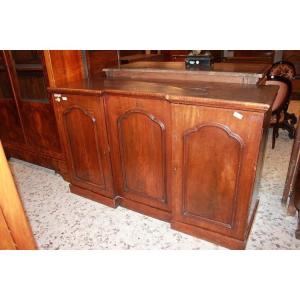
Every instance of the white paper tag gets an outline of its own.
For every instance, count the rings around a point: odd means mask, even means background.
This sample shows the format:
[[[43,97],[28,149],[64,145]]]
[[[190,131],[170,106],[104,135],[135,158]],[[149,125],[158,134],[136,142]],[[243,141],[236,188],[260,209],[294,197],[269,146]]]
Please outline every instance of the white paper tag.
[[[243,118],[243,115],[242,114],[238,112],[234,112],[233,115],[234,117],[240,120],[244,119]]]

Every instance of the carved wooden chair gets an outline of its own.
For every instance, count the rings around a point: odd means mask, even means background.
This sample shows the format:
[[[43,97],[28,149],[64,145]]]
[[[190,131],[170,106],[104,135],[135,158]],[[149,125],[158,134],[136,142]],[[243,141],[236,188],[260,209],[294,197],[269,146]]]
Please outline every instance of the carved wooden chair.
[[[274,149],[276,139],[279,135],[279,128],[287,130],[291,139],[295,137],[295,125],[297,121],[295,114],[291,114],[287,112],[290,100],[290,96],[292,91],[292,86],[291,81],[295,75],[295,69],[292,63],[281,61],[274,64],[273,65],[268,72],[265,84],[268,85],[278,85],[279,89],[275,100],[272,107],[271,127],[273,127],[272,144],[272,149]]]

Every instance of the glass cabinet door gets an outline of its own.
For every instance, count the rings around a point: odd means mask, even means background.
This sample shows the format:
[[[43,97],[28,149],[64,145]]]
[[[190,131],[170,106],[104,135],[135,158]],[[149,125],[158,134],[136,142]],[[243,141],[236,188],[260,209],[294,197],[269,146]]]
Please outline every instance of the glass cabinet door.
[[[20,96],[20,101],[39,102],[49,102],[46,88],[47,84],[40,51],[36,50],[15,50],[11,51],[16,73],[19,88]]]
[[[5,143],[7,142],[11,144],[14,143],[21,144],[25,143],[22,129],[17,107],[14,97],[13,91],[10,79],[7,65],[4,58],[4,51],[0,50],[0,140]]]
[[[3,53],[4,52],[0,51],[0,99],[3,100],[9,100],[13,99],[13,95],[10,82],[8,72],[5,63]]]

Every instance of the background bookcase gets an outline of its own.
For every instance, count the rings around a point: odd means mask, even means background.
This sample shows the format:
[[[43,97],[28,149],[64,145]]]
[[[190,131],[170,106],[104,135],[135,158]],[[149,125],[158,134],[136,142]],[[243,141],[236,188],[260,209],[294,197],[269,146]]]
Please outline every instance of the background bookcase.
[[[59,138],[53,106],[52,100],[47,90],[47,86],[55,86],[56,83],[72,81],[76,79],[82,79],[84,75],[82,63],[81,51],[17,50],[2,50],[0,55],[0,138],[3,144],[6,155],[18,158],[53,169],[64,175],[66,170],[64,154]]]

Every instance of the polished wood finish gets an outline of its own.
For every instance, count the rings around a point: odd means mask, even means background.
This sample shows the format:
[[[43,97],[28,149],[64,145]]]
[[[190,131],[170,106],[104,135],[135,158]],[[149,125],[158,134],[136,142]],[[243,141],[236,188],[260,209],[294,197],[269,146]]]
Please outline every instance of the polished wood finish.
[[[293,63],[294,67],[295,67],[296,73],[295,79],[292,80],[292,96],[291,94],[292,99],[299,100],[300,98],[300,50],[283,50],[282,53],[282,58],[285,62],[286,61]]]
[[[121,57],[134,55],[141,54],[146,54],[146,50],[119,50],[120,56]]]
[[[132,55],[124,56],[120,57],[120,60],[121,64],[125,64],[142,61],[164,61],[166,60],[165,55],[161,54],[134,54],[136,55]]]
[[[146,54],[145,51],[128,51],[106,50],[85,50],[84,54],[86,58],[86,62],[88,71],[88,76],[91,77],[95,76],[100,76],[105,77],[105,72],[103,72],[104,67],[105,68],[117,67],[121,64],[127,64],[132,62],[143,61],[160,61],[165,59],[165,56],[160,54]]]
[[[171,82],[176,81],[182,81],[186,82],[195,81],[203,81],[232,83],[255,84],[262,78],[271,66],[268,64],[246,64],[224,63],[215,63],[210,70],[186,70],[184,62],[138,62],[134,63],[122,65],[121,68],[108,69],[104,69],[108,78],[120,78],[138,80],[149,80],[153,81],[160,80],[165,81],[167,80]]]
[[[9,69],[10,81],[10,85],[14,94],[14,102],[18,111],[18,116],[22,131],[18,130],[23,139],[21,142],[16,139],[3,140],[5,149],[7,155],[27,160],[31,162],[40,164],[47,167],[54,168],[59,172],[65,174],[64,158],[60,144],[53,108],[46,88],[49,84],[42,51],[28,51],[3,51],[6,58],[6,63]],[[27,68],[33,64],[40,67],[35,69],[31,68]],[[11,125],[12,130],[16,129],[17,122]]]
[[[62,143],[64,146],[68,168],[70,181],[72,185],[100,194],[106,197],[114,197],[112,180],[112,176],[110,158],[110,148],[108,144],[103,101],[101,97],[62,94],[61,97],[54,97],[58,125],[61,131]],[[111,202],[111,206],[114,206],[115,200],[106,200]]]
[[[267,63],[272,64],[274,61],[275,51],[273,50],[233,50],[233,57],[229,57],[225,58],[225,61],[233,62],[238,63],[249,63],[247,64],[256,63]]]
[[[170,108],[168,102],[157,99],[145,99],[145,98],[108,95],[106,98],[106,107],[108,114],[108,125],[110,129],[110,138],[112,150],[112,162],[114,169],[116,188],[116,192],[121,198],[121,204],[123,198],[157,208],[161,210],[170,211],[170,201],[167,200],[170,192],[170,185],[168,173],[170,173],[171,164]]]
[[[295,67],[296,71],[296,76],[300,76],[300,50],[283,50],[282,57],[282,58],[284,61],[288,61],[292,63]]]
[[[65,84],[70,81],[83,79],[84,75],[82,59],[80,51],[56,51],[24,50],[18,51],[12,50],[10,51],[1,51],[0,58],[0,114],[1,118],[0,131],[0,138],[2,139],[5,151],[8,157],[12,156],[53,169],[62,174],[66,180],[67,178],[66,165],[62,148],[60,144],[56,121],[51,98],[47,90],[48,85],[53,86],[57,84]]]
[[[36,249],[36,244],[29,224],[20,199],[8,164],[5,157],[1,142],[0,143],[0,238],[0,249],[13,250],[32,250]]]
[[[172,228],[212,241],[233,249],[240,249],[245,247],[257,206],[257,191],[265,147],[266,133],[271,114],[271,107],[279,87],[273,86],[258,86],[254,84],[232,84],[221,82],[209,82],[211,76],[207,75],[204,81],[138,80],[121,79],[117,76],[106,79],[100,78],[93,78],[48,89],[53,93],[59,93],[69,99],[55,102],[55,109],[59,123],[59,132],[66,146],[68,139],[73,140],[75,147],[65,146],[68,157],[78,157],[78,169],[85,174],[72,183],[71,190],[81,195],[95,198],[95,194],[106,196],[102,190],[93,190],[88,186],[92,180],[99,178],[101,171],[95,171],[97,164],[94,160],[99,153],[95,146],[97,137],[93,132],[92,117],[96,120],[105,119],[105,125],[99,127],[99,132],[108,135],[113,178],[113,194],[108,198],[125,207],[170,222]],[[72,106],[77,107],[73,117],[74,121],[69,124],[66,116]],[[91,157],[92,165],[84,164],[85,157]],[[104,112],[98,115],[95,114],[96,109],[101,110],[104,104]],[[98,138],[99,146],[104,141]],[[69,168],[70,175],[75,171]],[[80,133],[84,129],[85,135]],[[76,126],[71,124],[76,121]]]
[[[83,79],[85,76],[84,70],[84,66],[82,60],[82,55],[81,51],[77,50],[64,50],[66,51],[58,50],[44,50],[45,63],[47,68],[50,86],[53,87],[66,84],[66,83],[74,81]]]
[[[173,210],[172,227],[179,229],[184,224],[185,229],[191,228],[191,232],[195,232],[194,226],[207,230],[206,238],[213,237],[216,232],[230,237],[227,243],[234,245],[242,245],[247,238],[247,234],[251,225],[249,221],[252,217],[253,212],[249,208],[256,205],[257,199],[253,199],[251,195],[254,193],[254,182],[257,175],[256,171],[259,157],[259,151],[264,139],[262,133],[263,123],[265,118],[264,114],[242,111],[243,119],[234,118],[235,110],[225,110],[221,108],[212,108],[178,105],[173,105],[172,116],[173,131],[176,132],[176,137],[173,141],[172,149],[176,149],[172,155],[175,168],[172,182],[173,186],[172,193]],[[236,239],[236,243],[232,243],[231,239]],[[251,132],[248,131],[251,125]]]
[[[52,105],[48,103],[43,103],[33,102],[31,103],[25,102],[21,104],[22,118],[24,126],[28,144],[32,148],[41,151],[48,154],[54,158],[63,159],[61,148],[57,131],[57,127],[53,109]]]
[[[141,81],[97,78],[93,78],[67,84],[62,87],[50,88],[49,91],[56,93],[62,93],[86,95],[95,95],[100,96],[106,93],[114,94],[133,95],[141,95],[151,97],[151,96],[174,103],[188,104],[237,109],[255,111],[267,111],[273,103],[274,97],[279,87],[271,86],[259,86],[248,84],[230,84],[219,82],[209,82],[210,77],[206,77],[204,81],[195,82],[193,81],[187,82],[167,81]]]
[[[86,58],[88,71],[88,77],[92,77],[96,75],[105,77],[105,73],[102,70],[105,68],[118,66],[119,63],[118,58],[118,54],[117,50],[89,50],[85,51]]]
[[[118,197],[110,198],[102,195],[102,193],[100,194],[80,187],[76,185],[70,184],[70,191],[75,194],[80,195],[89,199],[95,201],[113,208],[116,208],[119,204],[119,199]]]
[[[19,111],[17,104],[15,101],[15,95],[14,91],[11,86],[12,76],[10,70],[10,66],[8,63],[8,59],[6,51],[0,51],[0,75],[1,73],[0,82],[0,117],[1,121],[0,132],[0,137],[3,143],[11,141],[15,141],[17,143],[25,143],[25,137],[24,139],[23,129],[20,118]]]

